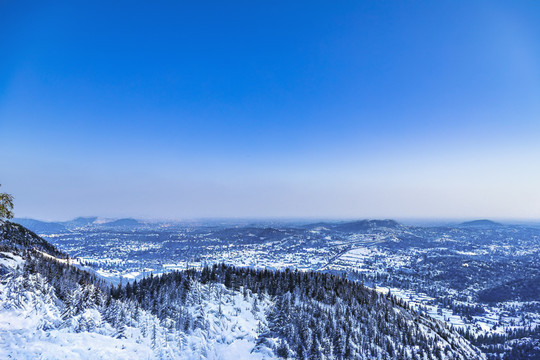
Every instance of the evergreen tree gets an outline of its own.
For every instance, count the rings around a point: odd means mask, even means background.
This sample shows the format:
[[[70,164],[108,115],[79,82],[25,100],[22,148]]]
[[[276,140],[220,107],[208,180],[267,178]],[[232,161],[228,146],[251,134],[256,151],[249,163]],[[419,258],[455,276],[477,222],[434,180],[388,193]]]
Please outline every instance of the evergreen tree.
[[[13,201],[14,199],[12,195],[5,193],[0,193],[0,219],[4,218],[9,219],[13,218],[14,215],[12,209],[13,211]],[[1,188],[1,183],[0,186]]]

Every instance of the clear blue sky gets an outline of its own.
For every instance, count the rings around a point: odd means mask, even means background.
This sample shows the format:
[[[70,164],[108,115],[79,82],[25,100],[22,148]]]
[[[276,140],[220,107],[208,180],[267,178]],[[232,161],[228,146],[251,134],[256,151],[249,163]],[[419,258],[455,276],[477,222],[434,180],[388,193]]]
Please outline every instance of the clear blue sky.
[[[285,217],[386,218],[443,217],[540,218],[540,3],[536,1],[500,1],[208,2],[43,2],[5,1],[0,4],[0,177],[1,189],[16,196],[16,215],[55,220],[82,215],[151,217],[156,218],[233,217]]]

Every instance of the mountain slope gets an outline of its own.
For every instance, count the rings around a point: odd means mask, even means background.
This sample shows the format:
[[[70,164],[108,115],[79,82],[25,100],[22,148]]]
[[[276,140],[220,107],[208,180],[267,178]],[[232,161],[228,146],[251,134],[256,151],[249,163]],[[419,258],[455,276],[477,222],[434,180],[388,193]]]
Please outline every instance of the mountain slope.
[[[29,250],[33,249],[41,251],[53,256],[61,258],[65,258],[67,255],[59,250],[54,246],[20,224],[13,223],[8,221],[0,220],[0,251],[2,248],[6,249]]]
[[[0,282],[0,358],[55,358],[165,359],[272,359],[276,358],[311,359],[484,359],[482,355],[463,338],[443,323],[420,315],[394,297],[382,295],[359,284],[334,275],[312,272],[258,270],[221,265],[170,273],[157,277],[151,276],[123,286],[113,286],[61,259],[64,255],[54,247],[19,225],[3,222],[1,226],[1,252],[7,260],[0,259],[0,265],[5,273]]]

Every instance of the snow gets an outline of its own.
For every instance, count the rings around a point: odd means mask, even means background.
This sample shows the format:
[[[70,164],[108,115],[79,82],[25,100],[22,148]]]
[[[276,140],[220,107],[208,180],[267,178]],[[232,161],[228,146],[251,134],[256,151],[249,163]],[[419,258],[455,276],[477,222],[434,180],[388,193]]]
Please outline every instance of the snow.
[[[228,345],[224,344],[218,344],[215,349],[217,355],[216,359],[227,360],[233,360],[248,359],[261,360],[266,358],[262,354],[258,353],[250,353],[253,348],[253,343],[247,340],[243,339],[244,340],[238,340]]]
[[[19,329],[12,328],[5,329],[6,323],[2,323],[0,333],[0,358],[29,359],[64,359],[68,360],[75,359],[154,359],[153,350],[148,346],[124,339],[116,339],[112,337],[92,332],[73,333],[66,330],[55,330],[49,331],[37,330],[29,326]],[[16,322],[22,324],[26,322]]]
[[[10,275],[0,284],[0,359],[81,359],[154,359],[153,350],[147,345],[126,339],[116,339],[111,336],[113,332],[112,328],[106,324],[96,330],[104,333],[95,332],[75,332],[73,328],[65,327],[60,316],[60,310],[57,306],[59,300],[55,298],[53,289],[38,275],[26,280],[33,285],[33,290],[25,290],[22,285],[25,279]],[[101,316],[97,310],[88,309],[79,317],[86,320],[93,318],[98,324],[102,323]]]
[[[20,256],[11,253],[5,252],[0,252],[0,267],[3,266],[7,268],[14,269],[18,267],[23,265],[24,261]]]
[[[210,331],[206,334],[196,330],[185,338],[186,345],[180,358],[184,360],[199,359],[201,353],[206,353],[207,359],[224,360],[238,360],[242,359],[267,360],[276,358],[271,354],[253,351],[258,339],[259,327],[266,327],[266,311],[274,304],[266,297],[258,301],[258,312],[253,307],[253,301],[257,295],[247,291],[247,297],[244,297],[242,289],[238,292],[227,289],[222,285],[216,285],[212,286],[195,283],[192,302],[194,302],[189,312],[195,314],[203,314],[204,321],[209,324]],[[201,294],[210,294],[210,298],[198,303]],[[221,313],[218,311],[221,306]]]
[[[167,354],[169,358],[180,360],[238,360],[242,359],[265,360],[276,359],[271,350],[266,348],[254,350],[261,331],[267,328],[266,312],[274,305],[268,296],[254,294],[249,291],[233,291],[221,285],[202,284],[194,280],[187,310],[210,326],[204,331],[199,328],[183,334],[181,342],[167,340],[167,329],[154,316],[141,309],[141,323],[126,327],[123,338],[116,338],[117,330],[104,320],[100,310],[89,308],[67,320],[62,320],[63,302],[56,297],[54,290],[40,274],[25,278],[18,270],[14,270],[0,281],[0,359],[67,359],[71,360],[110,359],[135,359],[147,360],[161,358]],[[2,264],[21,265],[24,259],[5,253]],[[162,343],[156,347],[152,346],[150,326],[142,323],[154,325]],[[256,299],[257,308],[253,307]]]

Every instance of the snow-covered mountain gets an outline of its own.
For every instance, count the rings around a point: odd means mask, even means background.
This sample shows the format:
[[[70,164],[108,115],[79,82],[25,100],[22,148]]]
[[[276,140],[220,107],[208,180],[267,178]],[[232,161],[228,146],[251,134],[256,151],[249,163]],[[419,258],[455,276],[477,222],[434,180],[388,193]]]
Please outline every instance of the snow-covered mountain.
[[[483,355],[446,324],[420,314],[395,297],[374,291],[340,276],[307,271],[275,271],[216,265],[198,270],[175,271],[159,276],[148,276],[135,282],[114,286],[84,268],[47,242],[22,226],[0,221],[0,358],[41,359],[271,359],[283,358],[304,359],[484,359]]]

